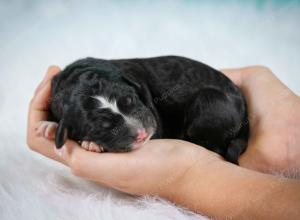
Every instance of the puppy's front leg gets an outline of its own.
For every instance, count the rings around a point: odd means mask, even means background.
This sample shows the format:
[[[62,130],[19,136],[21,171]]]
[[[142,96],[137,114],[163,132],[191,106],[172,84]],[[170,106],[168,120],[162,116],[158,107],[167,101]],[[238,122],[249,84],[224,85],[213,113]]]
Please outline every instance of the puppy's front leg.
[[[45,138],[53,140],[55,137],[55,135],[58,125],[56,122],[48,121],[40,121],[38,125],[37,125],[35,129],[37,136],[41,137],[45,137]]]
[[[58,125],[56,122],[48,121],[41,121],[36,127],[35,129],[37,136],[42,137],[53,140],[55,139],[55,136]],[[100,146],[93,142],[89,141],[83,141],[78,143],[83,147],[83,148],[89,151],[95,152],[99,152],[99,153],[104,151],[104,147]]]
[[[96,143],[89,141],[82,141],[81,144],[81,146],[85,149],[89,151],[96,152],[98,152],[99,153],[104,151],[103,147],[96,144]]]

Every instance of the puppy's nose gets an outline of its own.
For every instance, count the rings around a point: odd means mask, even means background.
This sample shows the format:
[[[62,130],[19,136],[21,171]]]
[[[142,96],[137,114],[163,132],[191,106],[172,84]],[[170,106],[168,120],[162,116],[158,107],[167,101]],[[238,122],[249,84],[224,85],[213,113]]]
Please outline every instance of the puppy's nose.
[[[137,132],[137,136],[135,141],[136,143],[140,143],[144,141],[145,141],[148,136],[148,133],[143,129],[138,129]]]

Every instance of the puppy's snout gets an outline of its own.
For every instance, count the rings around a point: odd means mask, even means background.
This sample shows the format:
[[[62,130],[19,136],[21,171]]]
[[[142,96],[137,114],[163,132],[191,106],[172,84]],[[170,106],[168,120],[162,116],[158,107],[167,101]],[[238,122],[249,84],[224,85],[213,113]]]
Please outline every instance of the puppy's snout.
[[[140,143],[144,142],[147,138],[149,134],[143,129],[138,129],[137,131],[137,135],[135,141],[136,143]]]

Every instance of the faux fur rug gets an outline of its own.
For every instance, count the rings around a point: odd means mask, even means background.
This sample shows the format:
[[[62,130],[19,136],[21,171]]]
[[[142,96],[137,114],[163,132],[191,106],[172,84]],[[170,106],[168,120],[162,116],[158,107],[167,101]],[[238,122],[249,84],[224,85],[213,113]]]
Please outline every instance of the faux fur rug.
[[[108,219],[154,219],[158,220],[175,219],[207,219],[159,199],[150,197],[140,198],[124,194],[75,177],[63,166],[31,151],[27,148],[25,139],[27,108],[34,89],[43,76],[48,66],[54,63],[63,67],[77,58],[90,56],[106,58],[143,57],[171,54],[175,54],[194,58],[218,68],[261,64],[269,66],[283,81],[299,95],[300,91],[299,59],[300,55],[300,34],[299,30],[300,12],[299,1],[223,1],[219,3],[212,1],[116,1],[75,1],[65,0],[43,1],[13,1],[0,1],[0,140],[0,220],[28,219],[32,220],[81,219]]]

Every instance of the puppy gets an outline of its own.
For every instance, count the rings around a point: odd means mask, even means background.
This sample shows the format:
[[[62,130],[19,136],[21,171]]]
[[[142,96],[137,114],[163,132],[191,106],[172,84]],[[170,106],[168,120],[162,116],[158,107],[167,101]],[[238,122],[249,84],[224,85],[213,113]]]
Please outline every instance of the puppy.
[[[51,114],[49,121],[41,123],[39,132],[46,136],[55,136],[56,147],[60,149],[68,137],[77,141],[87,150],[99,152],[103,151],[112,152],[126,152],[140,147],[151,138],[169,138],[186,140],[207,148],[223,156],[226,160],[237,164],[239,155],[246,149],[249,132],[246,102],[239,88],[224,75],[220,72],[198,61],[178,56],[164,56],[142,59],[129,59],[109,60],[89,58],[79,60],[71,64],[53,78],[52,85]]]

